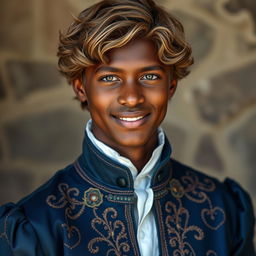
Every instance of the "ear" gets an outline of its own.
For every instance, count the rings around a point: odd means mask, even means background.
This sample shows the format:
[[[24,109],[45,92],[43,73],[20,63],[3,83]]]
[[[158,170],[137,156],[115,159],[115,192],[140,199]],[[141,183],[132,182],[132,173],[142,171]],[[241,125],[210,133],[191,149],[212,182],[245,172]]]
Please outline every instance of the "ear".
[[[177,79],[172,79],[170,84],[169,93],[169,98],[170,100],[173,96],[176,90],[177,86]]]
[[[76,79],[72,82],[72,86],[77,98],[80,102],[85,102],[87,101],[87,97],[85,89],[83,84],[81,80],[82,79]]]

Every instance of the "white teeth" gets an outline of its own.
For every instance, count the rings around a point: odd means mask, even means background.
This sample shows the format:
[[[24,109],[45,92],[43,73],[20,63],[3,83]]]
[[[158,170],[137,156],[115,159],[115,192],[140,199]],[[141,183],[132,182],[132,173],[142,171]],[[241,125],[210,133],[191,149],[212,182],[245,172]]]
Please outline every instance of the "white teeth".
[[[129,122],[133,122],[139,120],[143,118],[143,116],[138,116],[140,117],[127,118],[129,117],[119,117],[119,119],[125,121]]]

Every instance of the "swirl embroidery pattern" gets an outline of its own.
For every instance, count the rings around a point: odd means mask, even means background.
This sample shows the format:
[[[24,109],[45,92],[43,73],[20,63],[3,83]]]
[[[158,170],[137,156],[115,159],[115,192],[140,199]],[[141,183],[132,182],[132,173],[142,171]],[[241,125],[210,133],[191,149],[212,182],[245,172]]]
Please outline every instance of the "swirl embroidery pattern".
[[[195,175],[190,172],[187,172],[187,175],[182,177],[183,186],[185,191],[185,196],[190,200],[196,203],[202,203],[206,202],[208,205],[208,207],[203,209],[202,208],[201,215],[202,220],[206,226],[210,229],[215,230],[219,229],[225,222],[226,220],[226,216],[224,211],[221,207],[213,206],[211,199],[209,197],[206,192],[213,192],[216,188],[214,182],[209,179],[204,179],[204,181],[200,183],[198,176]]]
[[[48,196],[46,200],[47,204],[53,208],[60,209],[65,207],[65,222],[61,225],[64,231],[65,237],[67,240],[64,244],[68,249],[73,249],[79,245],[81,241],[81,234],[79,229],[75,226],[69,224],[70,220],[75,220],[79,218],[84,212],[86,206],[91,207],[99,206],[102,203],[103,197],[99,190],[94,188],[91,188],[84,192],[84,196],[81,201],[77,198],[81,197],[78,188],[70,188],[68,184],[64,183],[61,183],[57,186],[60,193],[60,197],[58,198],[54,195]]]
[[[218,256],[216,252],[211,250],[209,250],[206,255],[207,256]]]
[[[189,231],[190,232],[194,233],[194,238],[197,240],[202,240],[204,236],[203,230],[194,225],[188,226],[189,217],[189,213],[187,209],[181,206],[181,202],[178,198],[179,203],[179,207],[178,207],[173,203],[171,202],[167,202],[165,206],[166,212],[170,213],[169,214],[166,219],[166,225],[168,229],[168,233],[171,238],[170,238],[169,242],[172,247],[178,247],[178,248],[174,250],[173,255],[176,256],[182,256],[189,255],[193,256],[196,255],[195,252],[190,243],[186,242],[185,240],[188,236]]]
[[[106,242],[108,247],[110,247],[105,255],[125,256],[124,252],[130,252],[130,247],[127,241],[127,235],[124,223],[119,220],[114,220],[118,217],[117,211],[111,207],[104,210],[102,214],[102,218],[98,215],[95,207],[93,210],[95,217],[92,221],[92,227],[100,236],[91,240],[88,245],[89,251],[94,254],[99,253],[99,246],[95,244],[102,242]]]
[[[207,203],[207,207],[201,210],[201,218],[206,227],[213,230],[219,229],[225,222],[226,218],[224,210],[216,206],[214,207],[211,200],[207,194],[207,192],[211,192],[215,190],[216,187],[213,181],[209,179],[204,179],[202,183],[197,176],[191,172],[187,172],[185,176],[181,177],[182,185],[178,179],[171,179],[169,189],[174,198],[177,200],[177,204],[169,201],[165,204],[165,210],[168,214],[165,221],[170,239],[169,243],[171,247],[176,248],[173,253],[173,256],[184,256],[188,255],[192,256],[196,256],[196,252],[190,243],[186,239],[188,239],[188,233],[194,234],[193,237],[197,240],[202,240],[205,236],[202,228],[194,225],[189,225],[189,221],[190,215],[188,210],[182,204],[182,197],[185,197],[189,200],[196,203]],[[207,252],[207,256],[217,256],[216,252],[211,250]]]

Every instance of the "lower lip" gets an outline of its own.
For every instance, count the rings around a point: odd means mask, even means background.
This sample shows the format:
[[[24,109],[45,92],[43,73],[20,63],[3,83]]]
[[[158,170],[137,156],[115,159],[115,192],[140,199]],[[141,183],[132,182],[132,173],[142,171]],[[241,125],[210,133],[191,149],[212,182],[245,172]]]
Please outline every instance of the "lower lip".
[[[147,116],[146,116],[141,119],[134,121],[128,121],[117,119],[119,118],[114,118],[117,122],[117,123],[122,125],[124,127],[130,129],[138,128],[139,127],[145,123],[149,116],[148,114]]]

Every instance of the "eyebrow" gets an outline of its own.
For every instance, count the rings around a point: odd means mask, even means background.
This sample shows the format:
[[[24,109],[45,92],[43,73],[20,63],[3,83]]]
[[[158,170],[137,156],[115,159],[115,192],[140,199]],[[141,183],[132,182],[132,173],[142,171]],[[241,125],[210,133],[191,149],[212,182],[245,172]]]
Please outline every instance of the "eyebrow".
[[[96,73],[101,72],[105,72],[103,71],[108,72],[120,72],[123,70],[121,69],[113,67],[103,66],[98,68],[97,68],[95,72]]]
[[[100,72],[122,72],[123,70],[118,68],[106,66],[102,66],[98,68],[97,68],[95,72],[95,73]],[[162,66],[158,65],[153,65],[155,66],[150,66],[142,68],[140,71],[143,72],[148,71],[159,70],[164,71],[164,68]]]
[[[163,67],[159,65],[154,65],[156,66],[151,66],[142,68],[141,71],[143,72],[148,71],[159,70],[164,71],[164,68]]]

